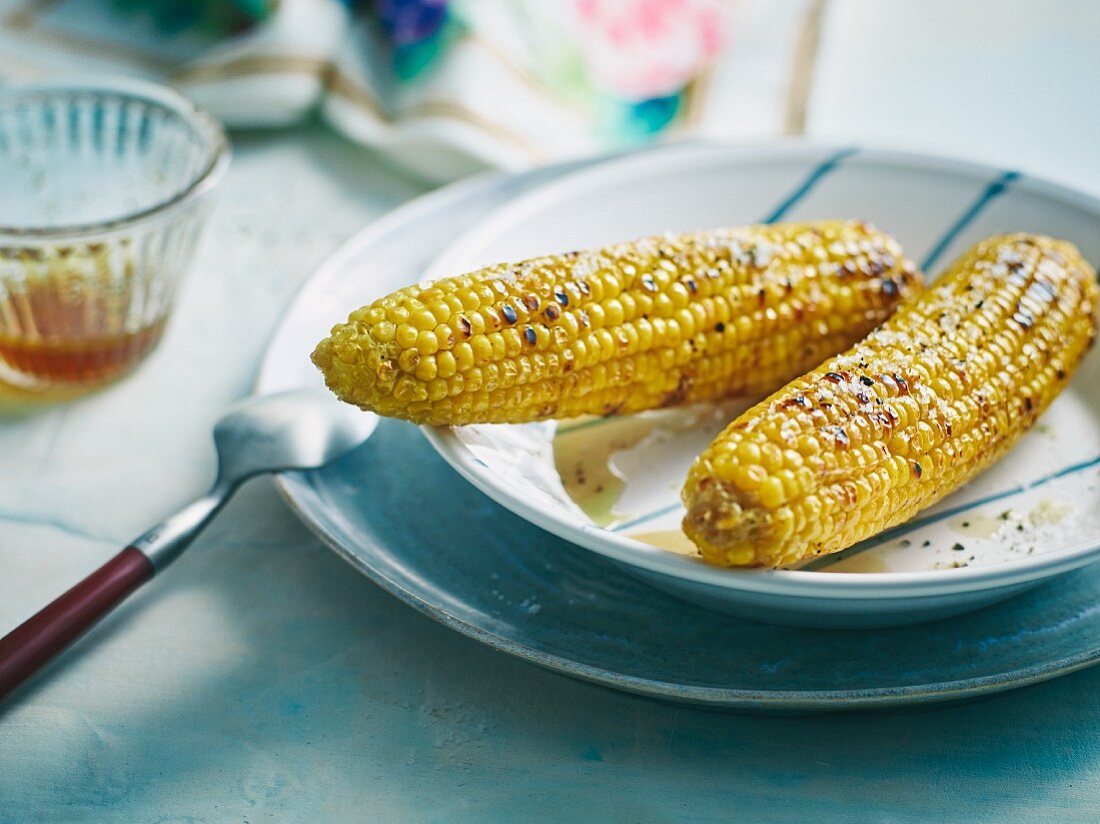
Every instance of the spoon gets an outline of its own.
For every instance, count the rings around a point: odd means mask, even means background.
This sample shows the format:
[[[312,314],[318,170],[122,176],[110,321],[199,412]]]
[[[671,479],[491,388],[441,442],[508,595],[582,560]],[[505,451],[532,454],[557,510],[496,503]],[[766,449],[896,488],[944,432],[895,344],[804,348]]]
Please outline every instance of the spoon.
[[[214,428],[213,436],[218,456],[218,473],[210,492],[145,532],[117,555],[0,640],[0,701],[140,586],[162,571],[182,554],[243,481],[262,473],[319,468],[343,456],[368,439],[378,423],[377,417],[346,405],[324,390],[296,390],[248,399],[230,408]]]

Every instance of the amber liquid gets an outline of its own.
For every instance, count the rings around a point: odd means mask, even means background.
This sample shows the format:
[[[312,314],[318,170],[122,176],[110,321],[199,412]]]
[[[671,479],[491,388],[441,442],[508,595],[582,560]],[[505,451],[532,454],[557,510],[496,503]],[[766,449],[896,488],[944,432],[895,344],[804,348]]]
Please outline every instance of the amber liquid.
[[[165,323],[163,318],[137,330],[126,330],[119,295],[63,293],[56,285],[31,285],[25,293],[10,298],[9,323],[0,316],[0,361],[22,378],[32,383],[65,384],[99,382],[119,376],[136,364],[160,339]]]
[[[106,380],[124,373],[155,345],[163,332],[164,320],[137,332],[106,337],[64,341],[31,340],[11,338],[0,335],[0,359],[16,371],[42,380],[66,382],[84,382]]]

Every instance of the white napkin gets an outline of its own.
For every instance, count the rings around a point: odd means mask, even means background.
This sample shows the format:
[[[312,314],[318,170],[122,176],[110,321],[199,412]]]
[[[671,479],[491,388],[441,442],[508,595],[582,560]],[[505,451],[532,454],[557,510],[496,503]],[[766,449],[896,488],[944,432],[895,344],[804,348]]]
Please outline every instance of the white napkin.
[[[765,136],[800,130],[821,5],[820,0],[379,0],[346,4],[335,0],[164,0],[141,3],[131,0],[0,0],[0,79],[31,79],[100,73],[138,75],[171,83],[233,127],[292,125],[316,111],[335,128],[433,180],[445,181],[487,167],[514,169],[659,139]]]

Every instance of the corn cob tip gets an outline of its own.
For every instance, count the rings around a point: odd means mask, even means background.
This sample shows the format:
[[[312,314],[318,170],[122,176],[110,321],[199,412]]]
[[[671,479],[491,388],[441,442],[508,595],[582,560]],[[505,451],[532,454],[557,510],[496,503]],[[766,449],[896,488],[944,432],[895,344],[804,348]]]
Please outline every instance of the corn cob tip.
[[[311,354],[311,361],[321,372],[328,387],[341,400],[366,410],[371,411],[370,400],[375,390],[376,374],[370,370],[363,368],[377,346],[371,339],[358,336],[353,325],[345,323],[333,327],[329,336],[319,342]]]

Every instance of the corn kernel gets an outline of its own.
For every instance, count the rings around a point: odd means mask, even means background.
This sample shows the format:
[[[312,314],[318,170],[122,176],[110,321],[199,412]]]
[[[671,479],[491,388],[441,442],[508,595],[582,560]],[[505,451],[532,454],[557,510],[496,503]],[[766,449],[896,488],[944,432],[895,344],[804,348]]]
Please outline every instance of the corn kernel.
[[[444,351],[439,353],[435,360],[438,370],[439,376],[443,378],[449,378],[455,375],[458,370],[458,364],[457,359],[453,353],[449,351]]]
[[[733,481],[738,488],[748,492],[758,488],[768,477],[765,469],[761,466],[753,464],[741,464],[735,466],[732,472],[733,477]]]
[[[431,312],[426,309],[420,309],[412,313],[410,320],[413,326],[420,331],[433,330],[438,322],[436,318]]]
[[[418,332],[416,328],[409,324],[402,324],[396,327],[395,339],[399,346],[405,349],[415,346],[417,342]]]
[[[433,354],[439,350],[439,341],[434,331],[421,331],[418,336],[416,347],[418,352],[422,355],[429,355]]]
[[[420,360],[415,370],[415,374],[418,379],[422,381],[429,381],[437,376],[438,372],[437,364],[435,359],[431,357],[427,357]]]
[[[786,494],[783,482],[779,477],[773,475],[766,478],[759,487],[758,494],[761,504],[768,509],[774,509],[781,505],[786,499]]]
[[[401,370],[405,372],[414,372],[419,364],[421,357],[417,349],[408,349],[401,353],[398,359],[398,365]]]

